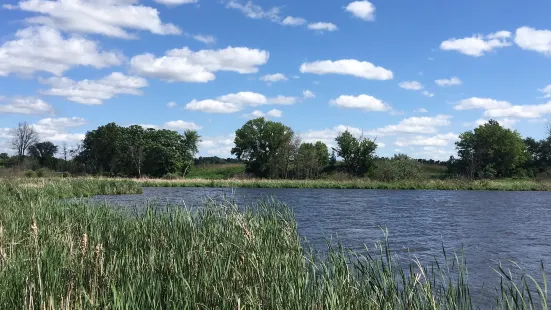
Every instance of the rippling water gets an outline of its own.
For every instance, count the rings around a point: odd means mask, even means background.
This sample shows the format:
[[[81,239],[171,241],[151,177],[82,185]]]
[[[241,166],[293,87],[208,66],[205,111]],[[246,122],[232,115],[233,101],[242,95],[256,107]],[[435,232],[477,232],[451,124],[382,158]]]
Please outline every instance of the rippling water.
[[[493,269],[499,260],[507,266],[513,266],[508,260],[514,261],[527,272],[539,278],[541,274],[540,261],[546,266],[551,265],[551,192],[447,191],[362,190],[302,189],[259,189],[185,188],[144,188],[143,195],[99,196],[94,200],[133,206],[142,205],[147,200],[180,204],[184,202],[188,206],[198,206],[205,197],[219,198],[226,195],[239,203],[251,204],[261,199],[274,197],[290,206],[295,214],[300,234],[306,237],[313,248],[324,249],[328,238],[338,239],[344,246],[361,251],[366,244],[371,249],[376,241],[383,238],[381,227],[388,228],[391,246],[395,250],[424,258],[442,255],[442,245],[450,252],[464,250],[469,272],[469,282],[475,288],[485,287],[494,288],[499,284],[499,277]]]

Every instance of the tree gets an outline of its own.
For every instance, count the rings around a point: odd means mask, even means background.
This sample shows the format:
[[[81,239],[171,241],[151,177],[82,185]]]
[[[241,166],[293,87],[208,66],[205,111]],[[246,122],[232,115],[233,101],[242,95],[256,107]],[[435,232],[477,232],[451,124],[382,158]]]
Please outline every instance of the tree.
[[[18,123],[17,127],[11,129],[10,133],[12,137],[12,142],[11,140],[12,147],[16,152],[20,160],[22,160],[28,148],[32,145],[38,142],[38,134],[33,127],[26,122]]]
[[[55,161],[54,155],[58,152],[58,147],[51,142],[47,141],[43,142],[39,142],[34,144],[29,147],[28,151],[31,157],[35,158],[41,167],[50,167],[50,168],[54,165]]]
[[[490,120],[489,122],[480,126],[473,131],[469,131],[461,134],[456,145],[459,157],[458,164],[460,172],[470,177],[509,177],[514,175],[529,158],[525,143],[519,133],[503,127],[495,120]]]
[[[367,138],[362,137],[358,138],[354,137],[347,129],[345,132],[339,134],[336,139],[337,144],[337,148],[334,149],[337,155],[342,158],[345,166],[348,173],[359,176],[363,176],[367,173],[371,171],[373,165],[374,153],[378,145],[373,141]]]
[[[236,155],[239,160],[245,161],[247,171],[261,177],[273,177],[284,176],[294,147],[293,140],[294,134],[292,130],[288,127],[279,122],[267,121],[263,118],[258,118],[249,121],[236,131],[236,135],[234,140],[235,146],[231,151],[232,155]]]
[[[67,171],[67,167],[68,161],[67,159],[70,153],[70,151],[67,146],[67,143],[65,142],[62,143],[61,153],[64,163],[63,171]]]

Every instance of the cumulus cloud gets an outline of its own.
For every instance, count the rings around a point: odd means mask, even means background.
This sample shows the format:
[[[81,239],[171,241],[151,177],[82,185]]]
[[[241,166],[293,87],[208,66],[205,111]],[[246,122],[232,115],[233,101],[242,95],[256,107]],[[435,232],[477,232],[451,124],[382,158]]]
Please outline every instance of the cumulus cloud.
[[[250,118],[250,119],[262,117],[277,118],[278,118],[282,117],[283,113],[281,110],[273,109],[267,112],[263,112],[259,110],[256,110],[248,114],[242,115],[246,118]]]
[[[388,111],[392,108],[381,100],[369,95],[361,94],[363,95],[355,96],[342,95],[337,98],[330,101],[330,104],[333,105],[345,108],[360,109],[366,111]]]
[[[457,77],[452,77],[448,79],[439,79],[435,80],[435,83],[439,86],[443,87],[450,86],[461,85],[462,83],[462,81]]]
[[[306,21],[304,18],[288,16],[281,22],[282,25],[291,26],[298,26],[302,25],[306,23]]]
[[[202,50],[195,52],[186,47],[179,49],[173,49],[166,52],[164,56],[157,58],[152,54],[149,53],[135,56],[131,60],[131,68],[133,72],[144,76],[157,78],[171,82],[186,82],[205,83],[215,79],[215,72],[220,71],[227,71],[236,72],[242,74],[258,73],[258,67],[267,63],[270,54],[266,51],[244,47],[232,47],[230,46],[224,49],[214,50]]]
[[[375,18],[375,11],[376,9],[374,5],[368,1],[364,0],[365,1],[355,1],[350,3],[346,6],[345,10],[349,12],[356,17],[366,21],[373,21]]]
[[[289,79],[283,74],[281,73],[276,73],[274,74],[268,74],[261,77],[260,76],[260,80],[267,82],[271,82],[286,81]]]
[[[515,38],[515,42],[520,48],[537,52],[541,53],[545,55],[551,55],[551,30],[539,30],[529,27],[521,27],[516,30]]]
[[[306,99],[311,99],[316,97],[315,93],[310,90],[304,90],[303,93],[303,98]]]
[[[427,113],[428,111],[428,110],[424,108],[421,108],[416,110],[413,112],[423,113]]]
[[[212,44],[216,43],[216,39],[214,36],[210,35],[205,35],[195,34],[197,35],[193,35],[193,39],[206,44]]]
[[[224,102],[227,102],[238,105],[244,105],[257,106],[267,104],[268,102],[267,98],[263,95],[258,93],[250,92],[239,92],[237,93],[233,93],[218,97],[217,100]]]
[[[322,32],[327,31],[332,32],[338,30],[338,28],[335,24],[327,22],[314,22],[316,23],[312,23],[308,24],[308,29]]]
[[[421,93],[427,97],[433,97],[434,95],[435,94],[428,92],[430,91],[425,90]]]
[[[501,101],[489,98],[472,97],[467,99],[462,100],[456,105],[454,107],[455,110],[463,110],[482,109],[486,110],[493,109],[497,109],[508,108],[512,105],[506,101]]]
[[[154,0],[155,2],[167,5],[168,6],[174,6],[178,5],[187,4],[197,3],[199,1],[197,0]]]
[[[53,28],[44,26],[45,27],[33,27],[27,28],[17,31],[15,35],[16,39],[11,41],[6,42],[0,46],[0,76],[6,76],[12,73],[21,75],[28,76],[40,71],[48,72],[55,75],[60,76],[66,71],[76,66],[90,66],[98,69],[121,64],[124,58],[121,53],[101,51],[97,43],[93,41],[77,36],[71,36],[66,38],[57,30]]]
[[[225,114],[234,113],[241,110],[242,108],[240,105],[227,102],[217,101],[219,100],[206,99],[208,100],[203,100],[199,101],[197,100],[193,100],[186,105],[184,109],[192,111],[199,111],[209,113],[214,113]]]
[[[400,87],[409,90],[422,90],[424,87],[420,82],[416,81],[404,81],[399,84]]]
[[[226,7],[231,9],[235,9],[240,11],[249,18],[254,19],[265,19],[269,20],[273,22],[278,22],[281,20],[280,11],[279,7],[273,7],[267,10],[264,9],[260,6],[255,4],[251,1],[247,1],[244,5],[240,1],[234,0],[230,0],[226,2]]]
[[[269,104],[286,105],[291,105],[296,103],[298,98],[290,96],[285,96],[279,95],[279,96],[268,98],[268,102]]]
[[[375,65],[366,61],[359,61],[355,59],[341,59],[343,60],[331,61],[332,60],[317,61],[309,63],[303,63],[300,68],[300,73],[311,73],[321,75],[329,74],[350,75],[366,79],[383,80],[389,80],[393,78],[393,73],[389,70]]]
[[[49,104],[42,100],[38,98],[32,97],[14,97],[5,104],[0,104],[0,114],[4,113],[23,114],[53,114],[53,107]]]
[[[45,95],[65,97],[67,100],[83,104],[92,105],[98,105],[103,104],[103,101],[110,99],[120,94],[139,95],[143,95],[140,89],[148,86],[147,80],[134,76],[128,76],[119,72],[115,72],[99,80],[90,80],[74,81],[65,77],[53,77],[46,79],[41,79],[41,83],[50,85],[52,88],[40,92]]]
[[[507,31],[499,31],[485,36],[478,34],[472,35],[474,36],[459,39],[453,38],[442,42],[439,49],[447,51],[454,50],[466,55],[476,57],[480,57],[496,49],[507,47],[513,45],[510,41],[511,33]]]
[[[55,142],[63,142],[74,143],[83,140],[85,136],[83,133],[69,133],[65,131],[70,128],[79,127],[84,125],[88,122],[84,119],[79,117],[73,117],[71,118],[47,118],[39,120],[37,123],[30,125],[35,129],[39,135],[41,139],[50,141]]]
[[[496,119],[497,122],[502,126],[506,128],[513,128],[516,123],[518,123],[518,119],[504,118],[500,118],[502,119]],[[479,119],[473,122],[469,122],[463,123],[464,128],[465,127],[477,127],[485,124],[490,120],[488,119]]]
[[[136,5],[134,0],[125,0],[121,1],[115,0],[59,0],[55,1],[49,0],[28,0],[21,1],[15,6],[7,6],[10,8],[35,13],[40,15],[27,18],[26,22],[33,24],[39,24],[74,33],[82,33],[99,34],[107,36],[128,39],[136,38],[135,34],[128,31],[137,30],[148,31],[158,35],[181,34],[181,30],[175,25],[162,22],[157,9],[143,5]],[[187,0],[156,0],[165,3],[179,4]]]
[[[202,137],[201,141],[199,144],[199,156],[211,156],[230,157],[231,150],[234,145],[235,134],[229,134],[231,135],[215,136],[208,136]]]
[[[172,102],[167,103],[167,107],[169,108],[173,108],[177,106],[176,102],[170,101]]]
[[[449,144],[458,140],[458,135],[453,133],[449,133],[445,134],[439,134],[432,136],[425,136],[417,135],[415,136],[401,137],[396,140],[394,144],[399,147],[410,146],[446,146]]]
[[[203,127],[198,125],[193,122],[188,122],[181,120],[174,120],[176,121],[171,121],[167,122],[164,124],[164,128],[174,130],[198,130],[203,129],[201,128]]]
[[[549,85],[548,85],[542,89],[538,89],[539,91],[543,93],[545,98],[547,98],[551,97],[551,84]]]
[[[413,117],[407,118],[395,125],[390,125],[367,132],[368,135],[377,136],[385,136],[392,135],[408,133],[407,134],[413,133],[424,134],[433,134],[438,132],[438,128],[448,126],[452,123],[450,121],[451,115],[437,115],[433,117]]]

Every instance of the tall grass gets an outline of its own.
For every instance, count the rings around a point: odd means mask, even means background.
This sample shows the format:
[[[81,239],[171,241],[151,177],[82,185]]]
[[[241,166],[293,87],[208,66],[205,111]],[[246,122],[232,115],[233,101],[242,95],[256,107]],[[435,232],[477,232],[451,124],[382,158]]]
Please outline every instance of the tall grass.
[[[44,188],[61,186],[42,193],[39,186],[2,182],[0,188],[0,309],[323,309],[473,309],[464,259],[458,256],[425,266],[416,260],[404,262],[396,259],[385,240],[378,244],[375,251],[360,255],[340,247],[329,247],[326,253],[320,254],[302,247],[293,215],[286,207],[273,202],[260,202],[255,206],[239,208],[230,202],[207,201],[202,209],[170,208],[164,211],[151,208],[136,214],[114,209],[107,205],[88,205],[84,200],[70,201],[57,199],[68,195],[65,182],[44,184]],[[540,300],[546,301],[546,286],[525,290],[512,278],[504,279],[496,297],[495,307],[501,309],[527,309]],[[72,192],[88,194],[88,190],[77,190],[83,183],[74,183]]]
[[[220,180],[198,179],[161,180],[157,179],[139,179],[138,182],[147,187],[225,187],[248,188],[317,188],[340,189],[381,189],[424,190],[488,190],[511,191],[551,191],[551,182],[545,182],[530,180],[466,180],[460,179],[438,180],[405,180],[389,182],[384,182],[365,179],[335,180],[281,180],[259,179],[240,179]]]

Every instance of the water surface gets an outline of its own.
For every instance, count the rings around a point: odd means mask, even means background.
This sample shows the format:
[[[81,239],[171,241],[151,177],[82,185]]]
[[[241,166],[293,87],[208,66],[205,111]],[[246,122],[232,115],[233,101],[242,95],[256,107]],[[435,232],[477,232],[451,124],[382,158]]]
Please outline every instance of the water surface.
[[[94,200],[132,206],[143,206],[145,200],[152,200],[163,203],[185,204],[189,207],[198,206],[207,197],[219,199],[226,194],[240,204],[251,204],[259,200],[274,197],[290,206],[295,214],[300,234],[316,249],[324,249],[328,238],[338,239],[344,246],[357,250],[363,250],[365,245],[372,249],[375,242],[383,238],[381,227],[388,228],[391,247],[404,255],[424,258],[442,255],[442,245],[450,252],[463,250],[468,263],[469,281],[474,287],[496,287],[500,278],[493,269],[499,260],[507,266],[514,266],[507,261],[514,261],[527,272],[537,277],[541,275],[540,264],[542,260],[547,267],[551,265],[551,192],[449,191],[365,190],[313,189],[275,189],[179,188],[144,188],[143,195],[99,196]]]

